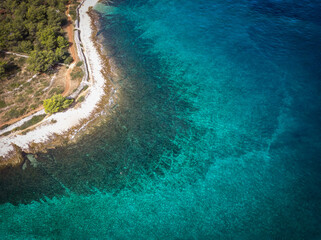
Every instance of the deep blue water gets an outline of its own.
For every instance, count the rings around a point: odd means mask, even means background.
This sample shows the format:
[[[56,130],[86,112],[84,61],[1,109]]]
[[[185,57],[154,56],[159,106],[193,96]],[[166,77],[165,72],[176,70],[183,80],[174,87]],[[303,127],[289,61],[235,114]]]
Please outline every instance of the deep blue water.
[[[39,165],[6,170],[0,173],[0,235],[2,239],[235,239],[321,239],[321,25],[321,1],[273,0],[203,0],[195,1],[117,0],[109,4],[98,4],[95,9],[100,13],[101,30],[98,37],[102,41],[107,53],[121,73],[118,79],[112,79],[118,91],[117,107],[110,109],[105,123],[76,145],[56,149],[36,156]]]

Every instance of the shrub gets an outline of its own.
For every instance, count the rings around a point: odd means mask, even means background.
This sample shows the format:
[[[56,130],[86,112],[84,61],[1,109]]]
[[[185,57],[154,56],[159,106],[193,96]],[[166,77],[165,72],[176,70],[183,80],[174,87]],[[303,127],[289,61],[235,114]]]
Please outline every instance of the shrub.
[[[23,87],[29,87],[31,84],[31,82],[25,82],[23,85]]]
[[[78,67],[82,66],[83,62],[84,61],[80,61],[75,65]]]
[[[70,64],[73,62],[73,58],[70,56],[68,57],[64,60],[64,63],[69,65]]]
[[[35,108],[39,105],[35,104],[33,104],[30,106],[30,110],[31,108],[32,110],[37,109]]]
[[[19,103],[24,103],[26,99],[23,95],[20,95],[17,100]]]
[[[39,96],[43,94],[43,90],[41,89],[37,91],[34,95],[35,96]]]
[[[84,73],[80,67],[78,67],[74,69],[70,75],[71,75],[72,80],[81,79],[84,75]]]
[[[10,88],[13,89],[18,88],[20,85],[20,83],[15,82],[17,83],[12,83],[10,84]]]
[[[60,87],[56,87],[56,88],[51,89],[49,93],[50,94],[59,94],[63,93],[64,90]]]
[[[80,96],[77,101],[78,103],[79,101],[79,103],[84,101],[85,97],[84,96]]]
[[[89,86],[87,85],[85,85],[82,89],[81,91],[83,91],[87,90]]]
[[[5,101],[4,100],[0,100],[0,108],[3,108],[7,106]]]
[[[41,115],[33,116],[32,118],[16,129],[17,130],[23,130],[31,126],[36,124],[37,123],[38,123],[44,119],[46,115],[47,114],[43,114]]]
[[[10,111],[5,114],[5,118],[6,117],[10,119],[11,118],[15,118],[19,116],[20,115],[18,110],[14,109],[11,109]]]
[[[27,95],[28,94],[32,94],[34,91],[34,90],[32,87],[28,87],[26,90]]]
[[[8,112],[5,115],[5,117],[10,119],[15,118],[16,118],[23,115],[26,112],[27,108],[26,106],[25,108],[21,109],[12,109]]]
[[[67,99],[61,95],[59,94],[60,95],[55,95],[52,97],[48,99],[44,100],[43,107],[44,105],[45,112],[50,114],[58,112],[63,110],[67,108],[72,104],[73,100],[71,99]]]

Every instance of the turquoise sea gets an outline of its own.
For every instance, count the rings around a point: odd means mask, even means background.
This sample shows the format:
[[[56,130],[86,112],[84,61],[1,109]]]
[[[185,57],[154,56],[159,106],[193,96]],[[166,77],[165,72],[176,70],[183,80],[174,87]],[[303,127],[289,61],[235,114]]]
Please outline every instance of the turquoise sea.
[[[76,144],[51,150],[45,154],[37,154],[36,163],[28,163],[24,171],[21,167],[0,172],[0,239],[234,239],[238,240],[257,239],[321,240],[321,5],[318,0],[145,0],[115,0],[95,6],[100,15],[100,30],[97,36],[121,73],[118,79],[112,79],[118,91],[118,101],[114,109],[108,109],[107,122]]]

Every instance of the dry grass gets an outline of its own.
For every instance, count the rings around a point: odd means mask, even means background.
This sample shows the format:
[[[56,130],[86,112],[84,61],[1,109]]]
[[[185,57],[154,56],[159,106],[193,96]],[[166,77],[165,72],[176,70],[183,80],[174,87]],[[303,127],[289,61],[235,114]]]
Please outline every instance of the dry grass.
[[[41,106],[43,100],[50,97],[56,93],[62,92],[64,88],[63,79],[58,79],[63,77],[66,70],[65,67],[56,67],[46,74],[39,74],[35,76],[35,74],[26,70],[27,65],[25,59],[16,56],[7,55],[1,56],[1,60],[11,61],[17,66],[1,79],[0,102],[0,125],[12,119],[17,118]],[[56,74],[56,78],[49,88],[49,86],[52,79]]]

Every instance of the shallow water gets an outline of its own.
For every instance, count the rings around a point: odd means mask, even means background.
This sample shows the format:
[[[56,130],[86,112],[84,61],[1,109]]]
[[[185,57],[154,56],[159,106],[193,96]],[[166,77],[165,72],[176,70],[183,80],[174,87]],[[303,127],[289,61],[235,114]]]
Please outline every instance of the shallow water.
[[[124,0],[114,2],[108,6],[100,4],[95,8],[100,12],[102,29],[99,37],[104,37],[104,47],[121,72],[119,79],[113,79],[118,90],[119,102],[109,113],[104,124],[76,145],[52,150],[47,154],[39,154],[36,168],[28,164],[26,169],[12,169],[0,174],[0,236],[5,239],[19,238],[142,239],[321,239],[321,175],[321,94],[320,40],[321,36],[320,3],[316,1],[204,1],[164,1],[146,0],[136,1]]]

